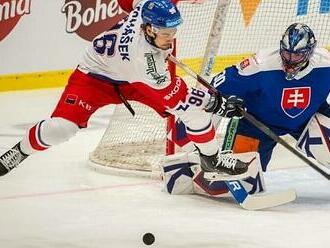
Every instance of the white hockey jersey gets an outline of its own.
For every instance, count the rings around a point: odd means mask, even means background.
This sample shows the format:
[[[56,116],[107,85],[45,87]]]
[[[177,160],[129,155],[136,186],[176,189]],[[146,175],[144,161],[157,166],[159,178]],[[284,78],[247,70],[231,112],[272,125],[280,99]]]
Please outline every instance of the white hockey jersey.
[[[171,53],[171,49],[165,51],[157,48],[148,43],[141,28],[142,21],[141,14],[142,7],[146,0],[142,0],[136,7],[129,15],[129,16],[109,30],[96,37],[88,48],[82,61],[79,65],[78,69],[86,73],[93,74],[110,82],[119,84],[122,83],[143,82],[155,89],[162,89],[166,87],[170,84],[170,75],[165,61],[169,53]]]
[[[187,87],[186,83],[178,76],[172,82],[166,61],[172,49],[162,50],[155,47],[146,40],[144,32],[141,28],[142,20],[141,14],[143,5],[146,4],[147,0],[141,0],[125,19],[107,31],[95,38],[90,46],[88,47],[83,60],[78,67],[79,70],[94,77],[110,83],[119,85],[123,84],[131,86],[138,93],[144,95],[143,103],[153,108],[158,112],[159,108],[156,110],[155,105],[161,105],[165,112],[176,116],[186,125],[186,133],[189,138],[199,149],[203,154],[212,155],[216,153],[218,149],[218,144],[215,138],[215,129],[211,122],[211,114],[204,111],[205,107],[209,101],[210,95],[208,92],[197,89]],[[133,95],[126,96],[128,100],[141,101],[141,99],[135,99]]]

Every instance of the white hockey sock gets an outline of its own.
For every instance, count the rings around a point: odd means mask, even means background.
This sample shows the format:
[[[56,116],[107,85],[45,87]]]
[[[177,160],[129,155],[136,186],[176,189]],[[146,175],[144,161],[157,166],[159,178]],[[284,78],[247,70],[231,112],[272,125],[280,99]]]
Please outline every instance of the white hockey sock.
[[[50,146],[62,143],[62,142],[66,141],[75,135],[79,129],[76,124],[63,118],[56,117],[45,120],[41,121],[31,128],[20,143],[20,146],[23,153],[29,155],[36,151],[41,151],[49,148]]]

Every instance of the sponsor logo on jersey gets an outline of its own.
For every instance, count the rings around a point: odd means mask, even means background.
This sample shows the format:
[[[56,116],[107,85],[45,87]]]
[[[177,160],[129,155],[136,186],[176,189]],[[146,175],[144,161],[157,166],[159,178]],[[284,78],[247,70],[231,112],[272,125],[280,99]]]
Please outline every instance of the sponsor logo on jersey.
[[[168,101],[180,91],[181,85],[182,82],[180,78],[176,78],[176,82],[174,87],[169,94],[168,94],[163,98]]]
[[[243,60],[240,64],[240,69],[243,70],[250,65],[250,63],[249,59],[247,59]]]
[[[311,92],[311,88],[309,87],[297,87],[293,88],[284,88],[282,92],[281,106],[285,114],[292,118],[294,118],[298,116],[304,112],[308,107],[310,104]]]
[[[65,0],[65,2],[61,9],[62,13],[65,13],[67,18],[66,27],[66,33],[75,33],[82,38],[89,41],[92,41],[94,37],[95,37],[102,32],[109,29],[126,16],[118,4],[117,0]]]
[[[145,53],[145,55],[144,55],[146,59],[147,65],[146,74],[151,76],[156,82],[156,85],[160,85],[164,84],[167,80],[167,75],[160,75],[157,70],[156,65],[156,63],[154,57],[152,53]]]
[[[20,19],[23,15],[30,14],[31,9],[31,0],[4,0],[0,1],[0,41],[2,41],[14,28]]]

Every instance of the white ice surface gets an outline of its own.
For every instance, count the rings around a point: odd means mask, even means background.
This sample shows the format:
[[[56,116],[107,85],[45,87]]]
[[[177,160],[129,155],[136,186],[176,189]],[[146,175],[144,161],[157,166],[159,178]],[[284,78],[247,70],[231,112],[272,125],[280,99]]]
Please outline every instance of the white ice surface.
[[[90,123],[90,129],[81,131],[78,135],[68,142],[41,153],[31,156],[17,169],[0,179],[0,248],[24,247],[35,248],[81,247],[85,248],[110,247],[118,248],[123,247],[134,248],[147,247],[142,241],[142,235],[147,232],[152,232],[156,238],[155,243],[148,247],[170,248],[171,247],[230,248],[277,248],[281,247],[304,248],[318,248],[329,247],[330,221],[330,182],[308,167],[300,167],[291,169],[272,171],[266,174],[266,183],[270,191],[291,188],[297,189],[298,198],[294,203],[262,211],[247,211],[242,209],[230,199],[215,200],[194,195],[172,196],[162,192],[162,183],[150,179],[125,177],[101,174],[90,169],[87,165],[87,157],[100,139],[106,125],[110,108],[104,108],[96,113]],[[60,94],[60,90],[55,89],[0,94],[0,152],[19,141],[25,130],[38,121],[49,116]],[[279,149],[276,155],[281,158],[275,160],[271,166],[283,165],[298,166],[302,163],[285,151]]]

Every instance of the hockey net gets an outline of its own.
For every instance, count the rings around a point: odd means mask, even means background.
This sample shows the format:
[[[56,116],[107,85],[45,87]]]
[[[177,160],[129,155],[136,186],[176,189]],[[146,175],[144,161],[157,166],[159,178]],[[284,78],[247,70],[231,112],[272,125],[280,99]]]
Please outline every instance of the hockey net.
[[[271,48],[278,49],[280,36],[288,26],[295,22],[302,22],[310,26],[314,32],[319,46],[330,48],[330,0],[315,1],[301,0],[231,0],[207,0],[201,4],[180,3],[178,6],[182,14],[184,22],[177,35],[176,50],[176,56],[195,71],[207,76],[221,71],[226,67],[237,63],[244,58],[264,48]],[[90,160],[94,168],[119,173],[157,177],[161,160],[165,154],[174,152],[173,143],[167,140],[167,133],[172,127],[167,124],[167,120],[161,118],[152,110],[134,101],[132,105],[137,114],[133,117],[124,106],[118,105],[111,116],[109,124],[100,142],[96,148],[90,155]],[[195,81],[178,68],[172,67],[172,72],[182,76],[191,85],[196,85]],[[220,134],[225,127],[226,121],[224,120],[219,129]]]

